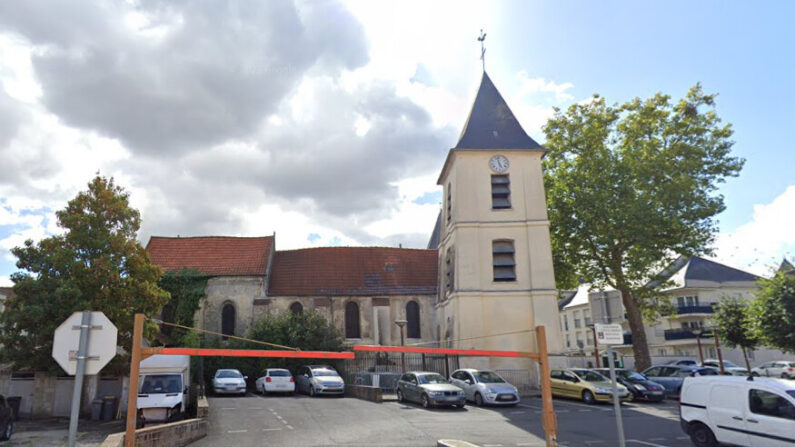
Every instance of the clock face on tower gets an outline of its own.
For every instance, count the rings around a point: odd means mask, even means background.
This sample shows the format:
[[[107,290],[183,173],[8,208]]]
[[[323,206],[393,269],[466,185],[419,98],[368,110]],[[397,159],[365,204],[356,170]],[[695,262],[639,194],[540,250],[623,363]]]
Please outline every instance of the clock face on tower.
[[[509,160],[505,156],[501,155],[494,155],[489,161],[489,166],[493,171],[502,173],[507,171],[510,165]]]

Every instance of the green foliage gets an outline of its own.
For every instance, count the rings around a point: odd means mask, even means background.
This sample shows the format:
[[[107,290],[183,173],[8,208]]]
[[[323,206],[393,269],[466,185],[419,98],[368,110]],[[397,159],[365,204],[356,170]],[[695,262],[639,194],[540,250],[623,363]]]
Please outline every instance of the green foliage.
[[[733,298],[725,298],[720,301],[719,306],[713,315],[712,320],[716,327],[722,343],[730,347],[734,348],[738,347],[743,349],[744,355],[746,350],[755,348],[758,343],[753,327],[752,320],[749,310],[748,303],[744,300]]]
[[[765,345],[789,353],[795,353],[795,275],[779,271],[772,279],[761,279],[759,290],[750,306],[750,313],[756,337]]]
[[[286,312],[277,315],[267,314],[253,324],[247,333],[246,338],[300,349],[306,351],[340,351],[344,349],[343,339],[338,330],[320,313],[306,310],[297,314]],[[265,368],[286,368],[294,372],[300,365],[316,363],[336,365],[334,360],[325,360],[270,358],[207,357],[204,361],[205,380],[209,381],[216,370],[222,368],[234,368],[239,370],[250,378],[254,378]],[[208,347],[222,347],[232,349],[278,349],[253,343],[230,339],[225,341],[213,336],[204,343]]]
[[[158,311],[168,298],[168,294],[157,286],[161,270],[150,263],[148,255],[135,237],[141,223],[139,212],[129,206],[128,194],[111,179],[98,176],[88,184],[88,190],[81,192],[56,214],[59,226],[65,230],[63,234],[43,239],[37,244],[28,239],[22,247],[13,248],[12,253],[18,258],[17,267],[23,271],[12,274],[15,296],[6,301],[5,310],[0,316],[0,342],[4,347],[0,355],[3,362],[11,362],[14,367],[56,371],[61,370],[51,358],[53,332],[72,312],[86,310],[102,311],[119,329],[119,344],[129,350],[134,314],[138,312],[150,315]],[[128,359],[118,355],[104,371],[110,372],[122,369]],[[157,329],[152,323],[145,328],[150,335]]]
[[[195,315],[201,304],[201,300],[205,298],[205,293],[207,281],[207,277],[195,269],[184,268],[176,271],[170,271],[161,277],[159,286],[170,294],[170,300],[163,308],[162,314],[164,321],[178,324],[193,328]],[[198,347],[198,338],[194,332],[163,325],[161,331],[166,337],[165,344],[169,345],[190,347],[192,342]]]
[[[564,274],[558,278],[559,287],[565,287],[576,276],[599,287],[609,286],[622,291],[636,345],[636,359],[648,356],[648,349],[638,332],[642,329],[641,313],[649,319],[663,312],[659,293],[649,286],[649,280],[679,255],[687,256],[706,253],[716,230],[714,216],[724,210],[723,197],[716,193],[717,185],[729,177],[737,176],[745,161],[730,156],[732,131],[730,125],[723,125],[714,110],[715,95],[705,94],[697,84],[680,101],[672,102],[670,96],[658,93],[645,101],[637,98],[624,104],[608,105],[603,97],[595,96],[591,102],[573,105],[565,111],[558,110],[544,128],[548,153],[544,160],[546,190],[555,268]]]

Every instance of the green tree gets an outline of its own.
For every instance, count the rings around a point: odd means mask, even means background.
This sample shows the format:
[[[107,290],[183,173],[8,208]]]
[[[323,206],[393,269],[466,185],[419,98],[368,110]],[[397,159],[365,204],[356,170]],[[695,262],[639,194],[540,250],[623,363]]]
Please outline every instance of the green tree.
[[[73,312],[85,310],[102,311],[119,329],[119,344],[129,351],[134,313],[139,312],[150,315],[158,311],[168,298],[168,294],[157,286],[161,270],[150,263],[148,254],[135,238],[141,222],[139,212],[129,206],[128,194],[111,179],[97,176],[88,185],[88,190],[81,192],[67,204],[66,208],[56,212],[58,224],[65,231],[61,234],[46,238],[35,244],[30,240],[11,251],[18,259],[16,266],[23,271],[12,274],[15,295],[6,301],[5,310],[0,316],[0,343],[4,347],[0,355],[3,362],[10,362],[17,368],[58,371],[58,367],[51,357],[53,331]],[[107,370],[123,369],[127,359],[117,356]],[[150,334],[156,329],[152,323],[146,327]]]
[[[159,286],[170,294],[170,300],[163,308],[162,315],[164,321],[190,327],[194,327],[194,317],[202,301],[205,297],[205,291],[208,278],[196,269],[183,268],[183,269],[168,272],[162,276],[159,282]],[[163,341],[165,344],[179,346],[191,346],[199,341],[196,333],[163,325],[160,332],[166,336]]]
[[[743,353],[746,366],[749,372],[751,369],[747,354],[747,350],[752,350],[759,344],[753,327],[748,305],[746,301],[734,298],[724,298],[720,300],[719,305],[712,318],[722,342],[728,346],[733,348],[740,347]]]
[[[644,328],[644,319],[654,319],[665,307],[659,291],[662,281],[648,281],[679,255],[686,256],[707,253],[716,229],[715,215],[724,209],[723,197],[716,193],[717,184],[739,174],[744,161],[730,156],[732,131],[730,125],[723,125],[713,109],[715,96],[703,93],[700,85],[695,85],[682,100],[672,102],[670,96],[659,93],[648,99],[634,99],[624,104],[609,105],[597,95],[590,102],[573,105],[565,111],[558,110],[545,126],[547,154],[544,160],[545,178],[553,251],[556,267],[561,268],[569,282],[573,272],[582,279],[599,287],[610,286],[620,291],[632,334],[636,365],[643,369],[651,364]]]
[[[779,349],[784,352],[795,353],[795,275],[779,271],[775,276],[769,279],[763,279],[759,280],[760,288],[750,306],[750,313],[753,327],[760,342],[767,346]]]
[[[246,338],[299,349],[306,351],[340,351],[344,349],[343,339],[339,331],[321,313],[311,310],[294,314],[290,312],[283,312],[279,314],[267,314],[255,322],[247,332]],[[300,365],[314,362],[303,359],[275,358],[221,358],[207,357],[204,362],[205,379],[209,381],[216,370],[220,368],[234,368],[239,370],[250,378],[256,377],[258,373],[267,368],[286,368],[294,372]],[[254,343],[232,339],[225,341],[217,337],[206,340],[205,345],[211,347],[223,347],[231,349],[277,349]],[[331,360],[322,360],[321,363],[334,365],[338,363]]]

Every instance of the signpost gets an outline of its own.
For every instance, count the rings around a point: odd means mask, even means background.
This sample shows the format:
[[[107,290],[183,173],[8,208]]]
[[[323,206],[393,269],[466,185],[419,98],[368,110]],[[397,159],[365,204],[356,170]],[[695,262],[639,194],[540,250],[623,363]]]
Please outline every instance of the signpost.
[[[74,313],[55,330],[52,356],[61,367],[70,375],[75,376],[71,409],[68,442],[69,447],[75,446],[83,380],[86,374],[93,375],[97,374],[116,354],[117,328],[102,312],[83,311]]]
[[[619,324],[601,324],[595,323],[596,341],[608,347],[607,351],[610,374],[610,378],[612,383],[613,400],[616,417],[619,445],[621,447],[625,447],[625,441],[620,401],[618,396],[618,392],[614,360],[614,351],[610,347],[613,345],[618,345],[623,344],[623,327]]]

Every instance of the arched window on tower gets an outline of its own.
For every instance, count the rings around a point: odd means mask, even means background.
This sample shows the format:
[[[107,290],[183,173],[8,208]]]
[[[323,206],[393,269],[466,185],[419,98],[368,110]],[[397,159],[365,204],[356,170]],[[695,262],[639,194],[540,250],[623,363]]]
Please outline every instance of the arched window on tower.
[[[302,313],[303,311],[303,307],[301,303],[296,301],[290,305],[290,312],[294,315],[298,315]]]
[[[356,302],[350,301],[345,305],[345,334],[346,338],[360,338],[360,324],[359,307]]]
[[[227,335],[234,335],[235,331],[236,316],[236,312],[235,307],[230,303],[228,303],[223,306],[222,311],[222,319],[221,330],[222,334]]]
[[[413,338],[417,339],[421,338],[420,321],[420,311],[418,303],[415,301],[409,301],[406,305],[407,334],[407,338]]]

